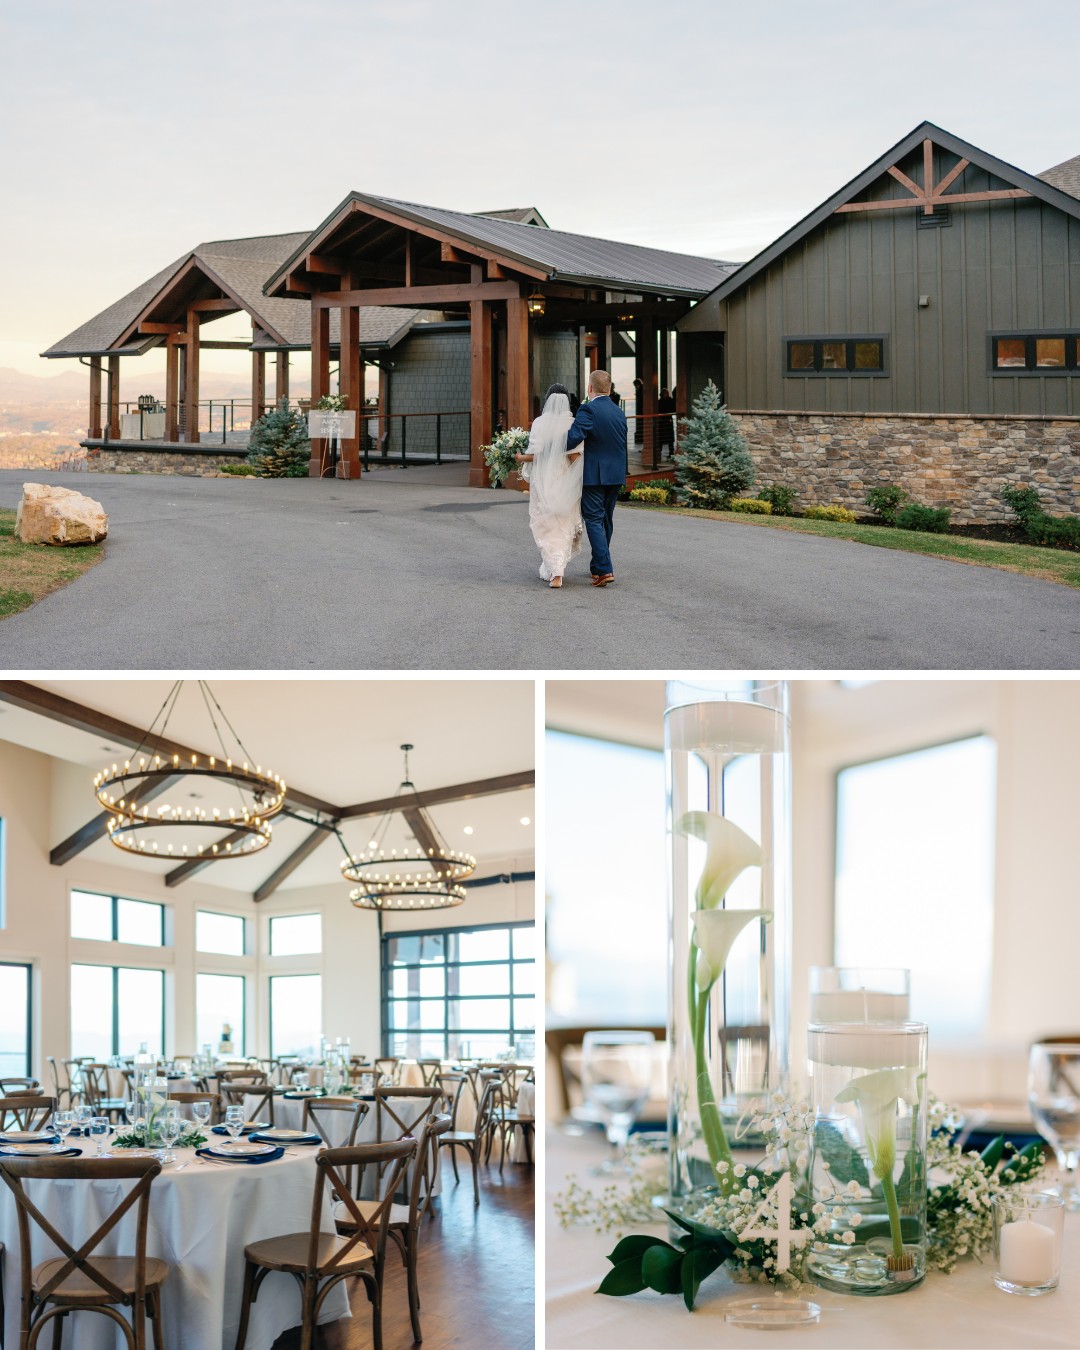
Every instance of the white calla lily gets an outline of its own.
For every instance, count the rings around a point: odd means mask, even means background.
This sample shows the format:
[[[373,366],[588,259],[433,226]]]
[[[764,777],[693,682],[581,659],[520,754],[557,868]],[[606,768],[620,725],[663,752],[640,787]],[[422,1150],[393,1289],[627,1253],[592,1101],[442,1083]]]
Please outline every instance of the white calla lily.
[[[891,1175],[895,1161],[897,1104],[901,1101],[913,1106],[918,1100],[917,1075],[913,1067],[899,1067],[879,1070],[854,1078],[834,1099],[839,1103],[856,1102],[862,1118],[871,1165],[876,1175],[882,1179]]]
[[[762,848],[739,827],[725,817],[707,811],[690,811],[681,816],[677,826],[678,831],[702,840],[707,848],[706,862],[699,880],[696,895],[700,909],[709,910],[717,907],[740,874],[748,867],[761,865],[763,858]]]
[[[696,969],[696,982],[699,990],[707,991],[723,971],[732,947],[738,936],[752,919],[761,919],[767,921],[772,917],[771,911],[759,909],[702,909],[694,912],[692,916],[695,929],[695,940],[698,950]]]

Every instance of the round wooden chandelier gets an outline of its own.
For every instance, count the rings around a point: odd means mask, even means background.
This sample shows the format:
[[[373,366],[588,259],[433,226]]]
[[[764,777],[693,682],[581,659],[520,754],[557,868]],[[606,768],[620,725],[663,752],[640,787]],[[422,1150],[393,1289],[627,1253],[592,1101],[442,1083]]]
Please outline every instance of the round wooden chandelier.
[[[460,883],[476,870],[476,859],[471,854],[449,848],[429,818],[424,814],[423,821],[432,840],[426,848],[418,841],[415,848],[385,849],[381,843],[393,814],[401,812],[422,813],[423,802],[409,776],[408,753],[415,747],[403,743],[404,777],[392,806],[384,815],[367,849],[359,853],[347,852],[341,863],[342,878],[359,884],[350,892],[350,900],[357,908],[373,910],[424,910],[453,907],[462,904],[467,894]]]
[[[175,858],[222,858],[250,856],[270,845],[272,835],[271,817],[281,810],[287,793],[284,780],[252,759],[205,681],[196,681],[222,752],[218,755],[179,754],[152,747],[165,741],[165,732],[184,682],[177,680],[130,758],[102,769],[92,780],[97,801],[109,814],[107,833],[114,846],[140,856]],[[231,748],[222,734],[218,716],[236,744]]]

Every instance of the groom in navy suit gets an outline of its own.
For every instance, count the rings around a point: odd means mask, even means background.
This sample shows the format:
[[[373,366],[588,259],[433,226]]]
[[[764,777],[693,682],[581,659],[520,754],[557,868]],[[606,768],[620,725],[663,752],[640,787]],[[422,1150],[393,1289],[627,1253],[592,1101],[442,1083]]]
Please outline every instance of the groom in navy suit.
[[[573,461],[581,452],[574,448],[584,444],[584,464],[581,508],[592,551],[591,568],[593,586],[603,587],[615,581],[609,547],[613,529],[613,513],[620,491],[626,480],[627,446],[627,419],[622,409],[609,398],[612,385],[610,374],[601,370],[593,370],[589,380],[589,400],[581,405],[567,436],[567,451]]]

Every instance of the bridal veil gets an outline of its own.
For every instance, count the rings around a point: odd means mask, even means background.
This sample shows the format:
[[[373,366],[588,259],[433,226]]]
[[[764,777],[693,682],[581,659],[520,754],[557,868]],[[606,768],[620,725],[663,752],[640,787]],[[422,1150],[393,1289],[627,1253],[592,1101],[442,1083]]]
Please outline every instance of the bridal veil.
[[[529,505],[530,527],[542,558],[540,574],[544,580],[563,575],[571,558],[580,550],[583,530],[580,507],[582,486],[583,457],[570,462],[566,452],[567,434],[573,420],[567,394],[554,392],[547,399],[541,414],[532,424],[528,449],[534,460],[523,467],[530,486]]]

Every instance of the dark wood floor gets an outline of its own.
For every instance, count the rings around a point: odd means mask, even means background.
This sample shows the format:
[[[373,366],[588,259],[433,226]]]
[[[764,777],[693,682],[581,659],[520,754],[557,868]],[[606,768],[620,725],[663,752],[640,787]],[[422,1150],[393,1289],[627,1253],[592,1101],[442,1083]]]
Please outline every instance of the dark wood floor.
[[[462,1182],[456,1186],[448,1164],[443,1175],[443,1190],[434,1222],[425,1221],[419,1268],[419,1281],[424,1350],[457,1350],[461,1347],[491,1347],[498,1350],[532,1350],[534,1339],[534,1168],[508,1162],[501,1179],[497,1165],[482,1169],[480,1207],[474,1207],[471,1174],[467,1161],[460,1169]],[[385,1280],[383,1319],[383,1350],[411,1350],[414,1344],[409,1319],[405,1272],[390,1243]],[[361,1285],[350,1293],[353,1317],[321,1328],[315,1345],[321,1350],[359,1350],[372,1345],[370,1305]],[[294,1350],[299,1344],[298,1328],[279,1338],[273,1350]]]

